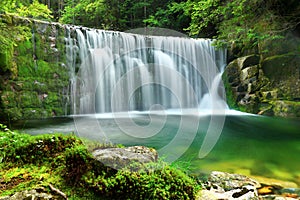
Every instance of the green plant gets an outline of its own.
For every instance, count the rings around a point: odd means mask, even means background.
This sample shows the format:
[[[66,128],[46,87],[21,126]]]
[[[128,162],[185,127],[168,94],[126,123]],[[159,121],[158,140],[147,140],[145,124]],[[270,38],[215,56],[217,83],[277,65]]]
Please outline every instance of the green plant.
[[[50,134],[35,136],[24,134],[9,130],[5,125],[0,124],[0,156],[1,160],[0,167],[0,176],[2,181],[0,185],[5,181],[5,189],[0,192],[0,195],[9,195],[22,190],[34,188],[40,186],[48,188],[49,183],[54,185],[64,191],[70,199],[96,199],[100,197],[109,199],[113,198],[122,199],[194,199],[196,192],[200,189],[196,181],[185,173],[166,163],[161,160],[156,163],[146,163],[139,171],[130,171],[132,166],[118,171],[104,165],[100,162],[94,159],[92,155],[80,139],[72,135]]]

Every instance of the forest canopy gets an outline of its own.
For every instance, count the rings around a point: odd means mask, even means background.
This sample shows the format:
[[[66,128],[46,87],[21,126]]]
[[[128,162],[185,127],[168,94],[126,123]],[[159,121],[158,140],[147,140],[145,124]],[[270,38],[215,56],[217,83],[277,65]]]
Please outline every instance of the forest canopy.
[[[62,23],[73,24],[96,28],[124,31],[131,29],[149,26],[154,27],[169,28],[189,35],[192,37],[203,37],[214,38],[232,43],[233,42],[247,46],[251,48],[266,39],[274,39],[282,37],[288,32],[299,35],[300,11],[300,5],[299,0],[292,0],[288,1],[282,0],[188,0],[184,1],[180,0],[151,0],[147,1],[133,0],[2,0],[0,3],[0,13],[10,13],[21,16],[53,21],[58,21]]]

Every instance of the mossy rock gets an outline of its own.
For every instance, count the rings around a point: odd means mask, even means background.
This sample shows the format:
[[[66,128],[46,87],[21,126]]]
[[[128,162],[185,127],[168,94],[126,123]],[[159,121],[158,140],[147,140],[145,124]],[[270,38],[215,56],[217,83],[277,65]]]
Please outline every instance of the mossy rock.
[[[269,90],[278,90],[278,94],[280,98],[291,100],[295,99],[300,98],[300,55],[292,54],[285,54],[283,55],[279,55],[267,58],[262,63],[262,68],[265,75],[270,81]]]
[[[274,101],[272,102],[271,102],[273,106],[274,115],[276,116],[285,117],[300,117],[300,102],[290,101]]]
[[[5,50],[1,52],[0,53],[0,74],[2,70],[2,72],[7,72],[5,71],[11,70],[12,67],[14,67],[13,64],[13,59],[12,61],[13,55],[13,48],[12,44],[7,46],[6,46]]]
[[[241,70],[246,68],[252,66],[258,65],[260,61],[260,59],[259,55],[257,55],[253,54],[255,55],[250,55],[242,57],[237,58],[237,62],[239,67]]]
[[[277,55],[281,55],[289,53],[294,52],[294,53],[299,52],[300,39],[291,33],[288,33],[285,37],[273,39],[267,39],[260,43],[260,49],[262,50],[261,54],[263,58],[271,57]]]
[[[298,79],[299,78],[300,60],[300,56],[295,54],[285,54],[281,55],[278,55],[266,58],[262,63],[262,68],[265,75],[266,76],[273,81],[285,80],[296,75]]]

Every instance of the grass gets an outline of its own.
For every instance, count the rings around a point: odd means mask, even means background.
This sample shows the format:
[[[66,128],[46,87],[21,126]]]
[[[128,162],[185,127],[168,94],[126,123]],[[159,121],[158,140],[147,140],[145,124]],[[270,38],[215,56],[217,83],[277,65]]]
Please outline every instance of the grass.
[[[95,160],[89,151],[94,148],[105,148],[117,145],[105,144],[98,144],[87,141],[83,141],[73,135],[51,134],[33,136],[9,130],[6,126],[0,124],[0,196],[12,195],[17,192],[39,188],[43,188],[48,193],[52,193],[50,185],[54,186],[67,195],[68,199],[128,199],[194,199],[196,194],[200,187],[197,181],[187,175],[187,173],[179,169],[175,166],[171,166],[161,160],[156,163],[151,163],[145,164],[143,168],[138,171],[122,170],[117,170],[110,168]],[[186,169],[188,164],[184,163]]]

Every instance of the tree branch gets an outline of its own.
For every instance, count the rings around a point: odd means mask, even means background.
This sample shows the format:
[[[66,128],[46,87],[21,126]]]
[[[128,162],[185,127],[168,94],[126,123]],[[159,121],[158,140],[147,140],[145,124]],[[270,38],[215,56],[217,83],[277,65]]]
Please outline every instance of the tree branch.
[[[58,189],[56,188],[51,184],[49,184],[49,186],[51,190],[52,191],[63,197],[64,199],[68,200],[67,195]]]

